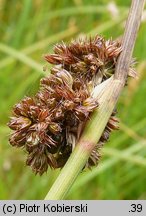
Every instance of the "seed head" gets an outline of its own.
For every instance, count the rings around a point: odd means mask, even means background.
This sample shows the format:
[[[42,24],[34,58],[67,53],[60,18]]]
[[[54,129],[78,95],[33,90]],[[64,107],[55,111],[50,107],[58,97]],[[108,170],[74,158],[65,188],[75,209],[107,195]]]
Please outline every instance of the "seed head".
[[[45,54],[45,60],[53,65],[51,69],[51,74],[41,79],[40,83],[40,87],[34,98],[26,97],[13,107],[13,116],[7,125],[14,131],[9,138],[11,146],[22,147],[27,151],[27,157],[26,164],[30,166],[35,173],[39,173],[41,175],[47,171],[48,167],[55,168],[63,167],[77,143],[77,142],[81,135],[87,120],[90,120],[90,114],[96,109],[98,109],[98,102],[92,96],[92,92],[95,86],[100,84],[111,77],[115,71],[115,65],[121,50],[121,46],[120,42],[111,40],[106,40],[99,36],[92,38],[72,41],[69,45],[64,44],[66,43],[58,44],[54,47],[54,54]],[[98,164],[100,153],[99,151],[102,146],[109,138],[110,132],[113,130],[118,129],[118,121],[113,112],[98,143],[93,150],[86,164],[86,168]],[[135,76],[135,70],[131,67],[129,71],[129,75]]]

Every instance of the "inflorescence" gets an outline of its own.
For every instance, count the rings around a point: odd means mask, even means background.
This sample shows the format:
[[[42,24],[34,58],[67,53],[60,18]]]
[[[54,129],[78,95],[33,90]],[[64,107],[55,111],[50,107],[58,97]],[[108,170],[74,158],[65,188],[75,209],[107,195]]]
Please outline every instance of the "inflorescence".
[[[89,115],[97,108],[98,110],[98,102],[91,96],[95,86],[99,85],[113,75],[115,71],[115,65],[121,50],[121,46],[119,42],[110,40],[106,41],[101,36],[97,36],[92,39],[77,40],[72,42],[68,45],[64,44],[57,44],[54,48],[54,54],[49,54],[45,55],[45,60],[49,63],[53,65],[50,75],[40,80],[40,88],[34,97],[26,97],[13,107],[13,116],[8,124],[8,125],[13,131],[9,140],[11,145],[17,147],[23,147],[27,152],[27,157],[26,164],[30,166],[35,173],[39,173],[41,175],[46,172],[49,166],[52,168],[62,168],[68,159],[81,135],[86,122],[89,118]],[[95,148],[93,150],[86,164],[88,168],[98,163],[100,156],[99,150],[103,144],[109,139],[109,135],[111,131],[118,128],[118,121],[115,116],[116,112],[114,111],[111,116],[101,137]],[[130,75],[134,75],[134,69],[129,70]]]

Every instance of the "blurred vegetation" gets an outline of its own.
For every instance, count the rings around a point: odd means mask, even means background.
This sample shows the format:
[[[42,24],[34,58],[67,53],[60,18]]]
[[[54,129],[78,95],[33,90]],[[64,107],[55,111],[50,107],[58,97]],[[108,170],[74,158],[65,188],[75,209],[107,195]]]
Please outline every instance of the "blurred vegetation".
[[[19,149],[12,148],[8,142],[8,137],[10,132],[6,124],[11,114],[12,106],[25,95],[32,95],[38,88],[40,77],[44,76],[43,67],[46,64],[42,57],[44,53],[51,52],[55,43],[63,40],[66,42],[70,41],[73,37],[78,37],[86,34],[91,35],[100,34],[107,38],[112,36],[114,38],[120,37],[123,33],[124,27],[124,22],[131,1],[116,0],[111,2],[107,0],[64,0],[60,1],[54,0],[45,1],[41,0],[24,0],[20,1],[16,0],[0,0],[0,99],[1,103],[0,110],[0,199],[43,199],[59,172],[59,170],[49,170],[47,174],[40,177],[35,175],[31,172],[30,168],[25,166],[25,153]],[[146,14],[144,11],[144,16],[135,47],[134,56],[137,60],[137,70],[139,74],[139,79],[135,80],[129,80],[129,84],[123,93],[118,104],[118,115],[121,120],[121,130],[114,133],[102,151],[103,156],[98,167],[88,170],[82,172],[67,197],[67,199],[146,199],[146,101],[146,36]]]

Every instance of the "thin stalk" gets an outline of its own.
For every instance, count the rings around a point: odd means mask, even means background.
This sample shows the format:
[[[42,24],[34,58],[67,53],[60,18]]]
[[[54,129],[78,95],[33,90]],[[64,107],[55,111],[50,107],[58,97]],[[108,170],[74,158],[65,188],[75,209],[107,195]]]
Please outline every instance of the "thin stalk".
[[[124,83],[126,80],[129,68],[131,61],[133,51],[135,43],[138,30],[140,25],[143,8],[144,8],[145,0],[132,0],[131,9],[130,8],[128,19],[126,24],[124,36],[123,35],[122,48],[123,50],[118,60],[115,74],[115,78],[120,80]]]
[[[49,192],[45,198],[47,200],[56,200],[63,199],[71,187],[80,172],[83,168],[92,150],[99,140],[113,110],[115,106],[126,81],[130,62],[136,38],[137,33],[139,28],[141,17],[144,5],[145,0],[133,0],[129,14],[125,31],[122,45],[123,49],[122,53],[119,58],[116,68],[115,75],[114,79],[109,79],[106,83],[103,89],[99,93],[94,95],[98,98],[99,104],[99,108],[92,114],[91,119],[87,123],[83,133],[75,149],[68,160]]]

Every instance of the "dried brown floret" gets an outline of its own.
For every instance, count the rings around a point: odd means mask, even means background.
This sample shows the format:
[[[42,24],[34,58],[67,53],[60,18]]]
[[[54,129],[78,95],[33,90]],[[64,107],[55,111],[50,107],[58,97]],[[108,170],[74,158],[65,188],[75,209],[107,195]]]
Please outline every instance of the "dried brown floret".
[[[26,164],[30,166],[36,175],[38,173],[41,175],[48,170],[48,166],[50,166],[52,168],[57,168],[57,163],[53,155],[47,151],[46,147],[42,145],[34,146],[36,147],[32,149],[32,150],[28,155],[28,157],[26,161]]]

